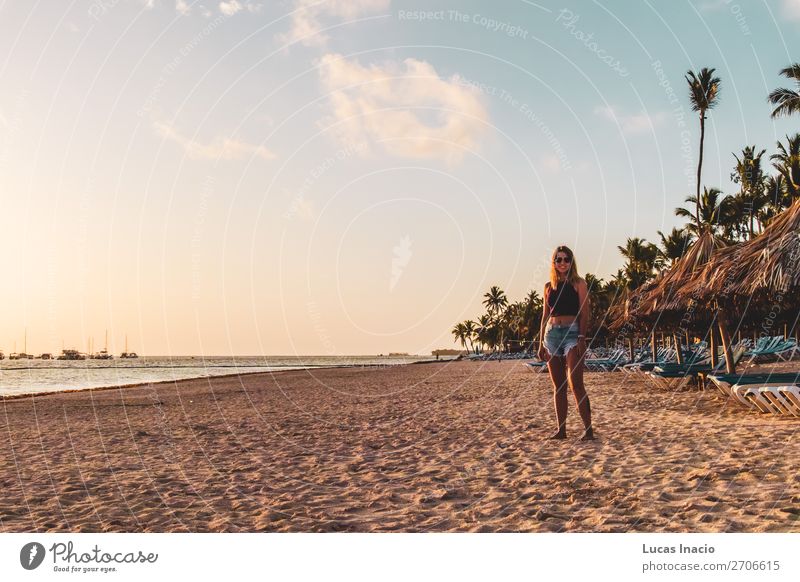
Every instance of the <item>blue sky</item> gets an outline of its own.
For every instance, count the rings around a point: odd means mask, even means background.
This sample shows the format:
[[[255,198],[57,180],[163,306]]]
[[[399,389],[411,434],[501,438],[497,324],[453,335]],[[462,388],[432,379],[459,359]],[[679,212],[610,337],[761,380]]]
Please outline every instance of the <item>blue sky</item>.
[[[10,352],[28,328],[29,351],[58,351],[63,344],[80,348],[107,328],[118,352],[126,332],[137,350],[152,354],[333,354],[423,352],[452,345],[451,325],[480,314],[482,293],[498,284],[515,300],[544,285],[551,248],[566,243],[575,250],[581,271],[606,278],[623,264],[616,247],[631,235],[657,240],[657,232],[680,224],[672,210],[693,192],[699,135],[697,117],[689,109],[684,73],[713,66],[722,80],[721,102],[708,116],[703,183],[733,194],[732,155],[751,143],[773,154],[776,140],[798,130],[798,119],[771,120],[766,95],[777,86],[789,86],[778,70],[800,59],[796,51],[800,8],[798,0],[659,2],[410,2],[387,0],[244,2],[105,0],[67,4],[50,0],[37,3],[6,2],[0,8],[0,181],[3,200],[2,241],[11,282],[0,293],[4,305],[18,306],[6,319],[0,347]]]

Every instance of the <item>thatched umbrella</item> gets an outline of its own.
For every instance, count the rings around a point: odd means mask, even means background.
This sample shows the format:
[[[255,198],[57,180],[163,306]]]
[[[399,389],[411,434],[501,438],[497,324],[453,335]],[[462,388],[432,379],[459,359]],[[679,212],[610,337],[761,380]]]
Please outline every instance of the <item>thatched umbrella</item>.
[[[692,294],[702,298],[738,296],[751,296],[761,291],[773,291],[786,292],[800,288],[800,198],[793,205],[771,220],[763,232],[754,239],[732,246],[717,254],[708,262],[696,278],[680,292],[681,298]]]
[[[631,292],[626,301],[618,307],[612,315],[613,320],[610,327],[618,329],[627,322],[649,318],[656,316],[660,319],[666,312],[682,310],[688,303],[687,298],[680,294],[687,284],[692,282],[711,258],[726,247],[726,243],[717,237],[710,230],[705,230],[682,257],[668,270],[661,273],[653,280]],[[655,325],[651,333],[652,351],[655,357]],[[677,351],[679,360],[682,360],[680,347]],[[674,335],[677,347],[680,340]]]
[[[695,278],[679,291],[676,302],[686,301],[690,297],[700,301],[713,299],[723,308],[728,307],[735,298],[750,298],[772,292],[782,297],[800,291],[800,198],[792,206],[771,220],[762,233],[753,239],[721,250],[709,260]],[[724,317],[720,317],[720,329],[724,328]]]

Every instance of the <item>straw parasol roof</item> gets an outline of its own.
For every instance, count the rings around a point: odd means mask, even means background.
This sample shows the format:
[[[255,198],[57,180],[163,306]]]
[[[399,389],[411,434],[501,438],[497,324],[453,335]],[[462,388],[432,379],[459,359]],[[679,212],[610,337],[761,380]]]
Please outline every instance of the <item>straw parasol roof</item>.
[[[721,250],[728,247],[727,243],[714,235],[711,231],[706,230],[701,235],[691,246],[688,250],[672,267],[657,280],[653,286],[645,291],[641,301],[643,308],[643,314],[647,315],[657,311],[662,311],[670,309],[680,309],[686,305],[686,294],[682,293],[686,288],[703,270],[710,260]]]
[[[678,301],[686,301],[690,296],[700,300],[715,297],[753,296],[761,291],[776,291],[785,292],[800,287],[800,198],[791,207],[772,219],[763,232],[753,239],[724,249],[714,255],[692,281],[685,285],[678,295]]]
[[[688,250],[670,269],[663,271],[653,280],[631,292],[625,302],[618,305],[611,315],[612,321],[609,327],[613,329],[621,327],[626,321],[643,319],[670,310],[677,310],[685,306],[690,296],[685,296],[680,293],[703,269],[712,256],[727,248],[727,243],[715,236],[709,231],[704,231]]]

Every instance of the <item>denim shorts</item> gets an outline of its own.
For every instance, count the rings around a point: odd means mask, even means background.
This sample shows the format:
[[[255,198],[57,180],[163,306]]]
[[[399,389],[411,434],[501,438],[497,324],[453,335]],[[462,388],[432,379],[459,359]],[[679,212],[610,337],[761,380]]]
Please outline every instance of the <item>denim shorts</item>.
[[[565,356],[569,350],[577,345],[579,332],[579,323],[576,321],[570,324],[558,325],[548,323],[545,330],[544,345],[551,356]]]

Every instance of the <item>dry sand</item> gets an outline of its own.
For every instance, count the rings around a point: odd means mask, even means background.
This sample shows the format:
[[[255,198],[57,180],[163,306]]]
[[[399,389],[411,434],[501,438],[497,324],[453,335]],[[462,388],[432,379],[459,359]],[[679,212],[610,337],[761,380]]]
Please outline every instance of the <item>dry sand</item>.
[[[683,531],[722,532],[800,531],[800,448],[796,443],[800,420],[755,413],[711,391],[657,392],[619,372],[586,374],[598,441],[579,443],[580,422],[571,400],[567,442],[544,441],[554,424],[548,375],[530,373],[521,361],[501,362],[452,362],[385,368],[292,371],[3,400],[0,418],[0,531],[517,531],[624,532]]]

